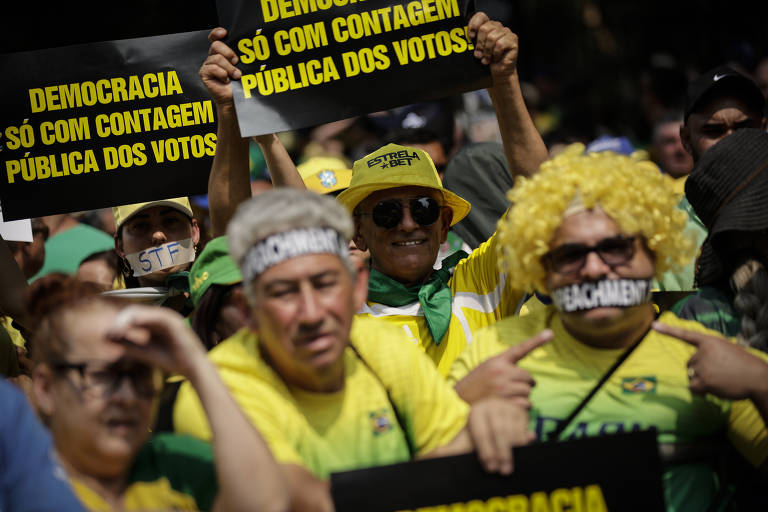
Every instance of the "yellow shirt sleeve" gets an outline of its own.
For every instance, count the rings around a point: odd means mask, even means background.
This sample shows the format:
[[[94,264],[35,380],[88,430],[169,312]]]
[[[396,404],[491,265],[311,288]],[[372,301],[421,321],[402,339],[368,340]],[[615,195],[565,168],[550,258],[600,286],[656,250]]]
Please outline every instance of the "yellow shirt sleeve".
[[[732,403],[728,421],[728,437],[735,448],[752,464],[757,467],[763,464],[768,458],[768,433],[765,422],[751,400],[739,400]],[[768,363],[768,354],[752,349],[746,349],[752,354]]]
[[[428,356],[406,338],[402,331],[385,322],[371,318],[360,318],[355,320],[352,337],[354,344],[366,362],[377,375],[388,391],[411,436],[417,455],[424,455],[452,441],[466,425],[470,408],[442,378]]]

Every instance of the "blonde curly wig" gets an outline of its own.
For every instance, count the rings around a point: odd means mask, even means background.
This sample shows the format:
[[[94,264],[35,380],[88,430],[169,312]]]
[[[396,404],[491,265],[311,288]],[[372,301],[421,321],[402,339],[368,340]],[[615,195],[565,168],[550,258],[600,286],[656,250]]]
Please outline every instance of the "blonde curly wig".
[[[550,242],[563,219],[563,215],[576,196],[587,210],[598,206],[610,216],[625,234],[641,234],[655,257],[655,269],[657,277],[670,269],[678,270],[691,260],[696,249],[693,238],[684,232],[687,216],[685,212],[677,208],[680,198],[674,191],[672,178],[660,172],[658,167],[638,154],[627,156],[608,151],[585,154],[583,144],[571,144],[564,152],[542,164],[540,172],[529,179],[519,178],[507,195],[513,206],[505,217],[499,220],[498,231],[501,269],[506,272],[513,285],[518,289],[548,292],[545,282],[546,270],[541,261],[542,256],[550,250]]]

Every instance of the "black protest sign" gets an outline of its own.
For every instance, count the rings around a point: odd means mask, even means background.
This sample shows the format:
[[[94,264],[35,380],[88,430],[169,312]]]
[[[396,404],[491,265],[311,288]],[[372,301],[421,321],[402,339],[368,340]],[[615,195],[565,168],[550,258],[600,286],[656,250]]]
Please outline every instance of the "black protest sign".
[[[465,11],[462,0],[217,0],[220,21],[229,31],[227,42],[238,55],[242,78],[232,83],[241,134],[247,136],[300,128],[391,108],[405,104],[438,99],[457,93],[489,86],[491,82],[489,69],[473,57],[474,48],[468,37]]]
[[[207,30],[177,34],[78,45],[35,51],[0,55],[0,71],[5,80],[2,98],[0,152],[3,173],[0,196],[4,217],[8,220],[85,210],[186,195],[205,193],[216,142],[215,107],[197,73],[208,52]]]
[[[665,510],[655,432],[637,432],[555,443],[542,443],[514,449],[514,472],[510,477],[485,473],[474,454],[423,460],[401,464],[333,474],[331,478],[331,486],[336,512],[473,512],[579,511],[584,512],[652,512]]]

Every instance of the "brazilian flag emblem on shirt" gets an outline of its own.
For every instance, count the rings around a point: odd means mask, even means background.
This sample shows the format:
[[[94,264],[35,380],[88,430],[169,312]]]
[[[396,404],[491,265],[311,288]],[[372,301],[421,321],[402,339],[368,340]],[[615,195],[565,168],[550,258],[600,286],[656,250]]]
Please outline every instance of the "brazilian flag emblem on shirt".
[[[622,390],[624,394],[656,394],[657,380],[655,376],[644,376],[642,377],[627,377],[622,379]]]
[[[389,410],[385,408],[369,412],[369,419],[370,419],[374,435],[381,435],[391,430],[392,428],[392,424],[389,418]]]

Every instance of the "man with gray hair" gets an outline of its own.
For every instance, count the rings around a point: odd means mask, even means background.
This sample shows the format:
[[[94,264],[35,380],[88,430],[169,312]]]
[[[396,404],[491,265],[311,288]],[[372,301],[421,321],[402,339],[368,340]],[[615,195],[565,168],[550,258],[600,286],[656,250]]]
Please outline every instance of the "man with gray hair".
[[[532,441],[525,408],[494,398],[468,406],[441,377],[430,359],[396,327],[379,319],[354,317],[367,295],[368,270],[351,262],[347,246],[354,227],[348,212],[331,198],[291,188],[267,192],[242,204],[227,229],[231,255],[242,271],[250,325],[216,347],[209,353],[239,404],[266,439],[292,487],[294,510],[333,510],[327,478],[334,472],[399,462],[419,457],[447,455],[477,450],[481,463],[490,471],[509,473],[512,469],[512,447]],[[203,438],[211,436],[200,403],[190,386],[184,383],[175,402],[174,421],[176,430]]]

